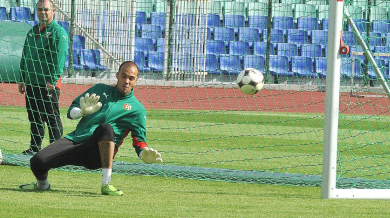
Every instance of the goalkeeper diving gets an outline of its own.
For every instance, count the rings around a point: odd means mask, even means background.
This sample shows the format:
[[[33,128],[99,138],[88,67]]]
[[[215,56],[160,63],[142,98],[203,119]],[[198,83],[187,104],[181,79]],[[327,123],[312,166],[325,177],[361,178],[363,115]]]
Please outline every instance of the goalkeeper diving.
[[[111,177],[113,164],[113,160],[125,137],[129,134],[131,134],[134,149],[139,158],[148,164],[155,163],[162,163],[161,154],[152,148],[148,147],[145,137],[146,133],[146,111],[144,107],[135,97],[133,89],[138,79],[138,67],[133,61],[126,61],[120,65],[118,73],[116,73],[117,82],[115,86],[103,84],[96,84],[75,99],[68,110],[67,117],[71,119],[80,119],[79,123],[74,131],[52,143],[34,155],[30,160],[30,167],[37,181],[30,184],[22,185],[18,188],[25,190],[46,190],[50,189],[50,184],[48,180],[48,170],[68,165],[82,166],[88,169],[98,169],[102,168],[102,179],[101,194],[106,195],[122,196],[123,192],[114,187],[111,183]]]

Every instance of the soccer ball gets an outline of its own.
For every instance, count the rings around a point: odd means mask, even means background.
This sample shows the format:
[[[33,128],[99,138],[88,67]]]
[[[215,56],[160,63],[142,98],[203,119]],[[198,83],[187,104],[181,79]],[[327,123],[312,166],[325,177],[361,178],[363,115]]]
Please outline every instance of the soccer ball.
[[[0,148],[0,165],[1,165],[3,158],[2,153]]]
[[[248,68],[243,70],[242,70],[239,74],[237,78],[237,85],[241,92],[248,95],[253,95],[255,94],[263,88],[264,82],[264,78],[263,74],[259,71],[253,68]]]

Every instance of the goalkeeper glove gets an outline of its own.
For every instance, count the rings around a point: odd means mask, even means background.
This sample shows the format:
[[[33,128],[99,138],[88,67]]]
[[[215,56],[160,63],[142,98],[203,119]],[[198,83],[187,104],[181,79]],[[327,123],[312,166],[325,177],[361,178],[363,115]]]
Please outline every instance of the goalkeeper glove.
[[[161,154],[157,151],[152,148],[147,147],[143,149],[140,154],[141,159],[146,163],[150,164],[153,163],[162,163],[163,161],[161,157]]]
[[[80,99],[81,115],[84,116],[90,115],[90,114],[94,113],[99,110],[102,106],[101,102],[98,102],[100,98],[100,96],[94,93],[90,96],[88,92],[87,94],[86,92],[85,97],[81,97]]]

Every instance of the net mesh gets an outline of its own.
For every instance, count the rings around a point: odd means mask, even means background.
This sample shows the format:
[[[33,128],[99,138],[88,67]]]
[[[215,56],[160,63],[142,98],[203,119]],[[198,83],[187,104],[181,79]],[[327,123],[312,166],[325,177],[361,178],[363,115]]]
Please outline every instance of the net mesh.
[[[114,170],[118,173],[156,175],[198,179],[310,186],[317,186],[321,184],[327,53],[327,37],[329,2],[325,0],[267,1],[167,1],[154,0],[126,1],[105,1],[95,0],[71,1],[55,0],[56,7],[55,19],[66,29],[71,37],[69,55],[63,75],[60,102],[61,116],[65,134],[74,130],[77,122],[66,118],[66,111],[73,99],[96,83],[116,84],[115,74],[120,63],[126,60],[134,60],[140,68],[140,78],[134,93],[147,110],[147,143],[162,153],[164,161],[163,165],[146,165],[140,161],[131,145],[131,139],[125,139],[115,159]],[[338,187],[351,188],[389,188],[389,100],[374,73],[371,65],[361,53],[361,49],[352,30],[345,21],[343,25],[343,40],[350,48],[351,54],[342,55],[338,146]],[[6,163],[29,167],[29,157],[20,154],[29,147],[30,130],[23,95],[18,93],[17,84],[20,77],[19,64],[23,45],[27,32],[36,21],[35,1],[19,1],[15,3],[0,1],[1,12],[0,31],[0,73],[1,77],[0,108],[0,146]],[[390,44],[387,35],[390,31],[390,23],[387,11],[388,1],[350,1],[343,1],[372,52],[383,54],[375,57],[387,82],[389,64],[387,56]],[[253,67],[263,72],[267,79],[263,90],[253,96],[243,95],[237,87],[235,79],[240,71],[249,67]],[[86,169],[68,165],[62,170],[81,171]],[[49,144],[47,133],[43,145]],[[24,10],[28,11],[24,17],[19,12]],[[87,58],[92,50],[94,55]]]

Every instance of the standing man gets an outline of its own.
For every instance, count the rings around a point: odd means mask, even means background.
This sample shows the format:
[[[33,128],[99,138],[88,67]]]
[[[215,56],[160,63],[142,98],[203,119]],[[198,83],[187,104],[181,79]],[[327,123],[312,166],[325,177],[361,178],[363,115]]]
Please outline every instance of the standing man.
[[[19,186],[21,190],[46,190],[50,188],[48,180],[48,170],[67,165],[71,165],[82,166],[88,169],[97,169],[102,168],[102,179],[101,194],[106,195],[120,196],[124,193],[110,184],[114,158],[125,137],[130,133],[132,138],[132,144],[138,157],[146,163],[162,163],[161,154],[152,148],[148,148],[145,138],[146,132],[146,111],[144,107],[135,97],[133,89],[138,79],[138,67],[133,61],[127,61],[122,63],[116,76],[118,83],[114,86],[103,84],[96,84],[78,97],[73,101],[67,113],[68,118],[73,119],[77,119],[81,118],[75,130],[64,137],[47,146],[30,159],[30,167],[38,182]]]
[[[33,27],[27,34],[20,64],[21,80],[18,86],[18,92],[25,95],[26,105],[30,127],[31,140],[30,141],[30,148],[24,151],[23,154],[32,155],[40,150],[45,131],[45,122],[48,125],[50,144],[61,137],[63,133],[63,128],[60,116],[59,107],[59,100],[61,84],[61,76],[64,68],[68,47],[69,37],[65,29],[56,22],[54,18],[55,8],[52,0],[39,0],[36,6],[39,20],[39,24]]]

